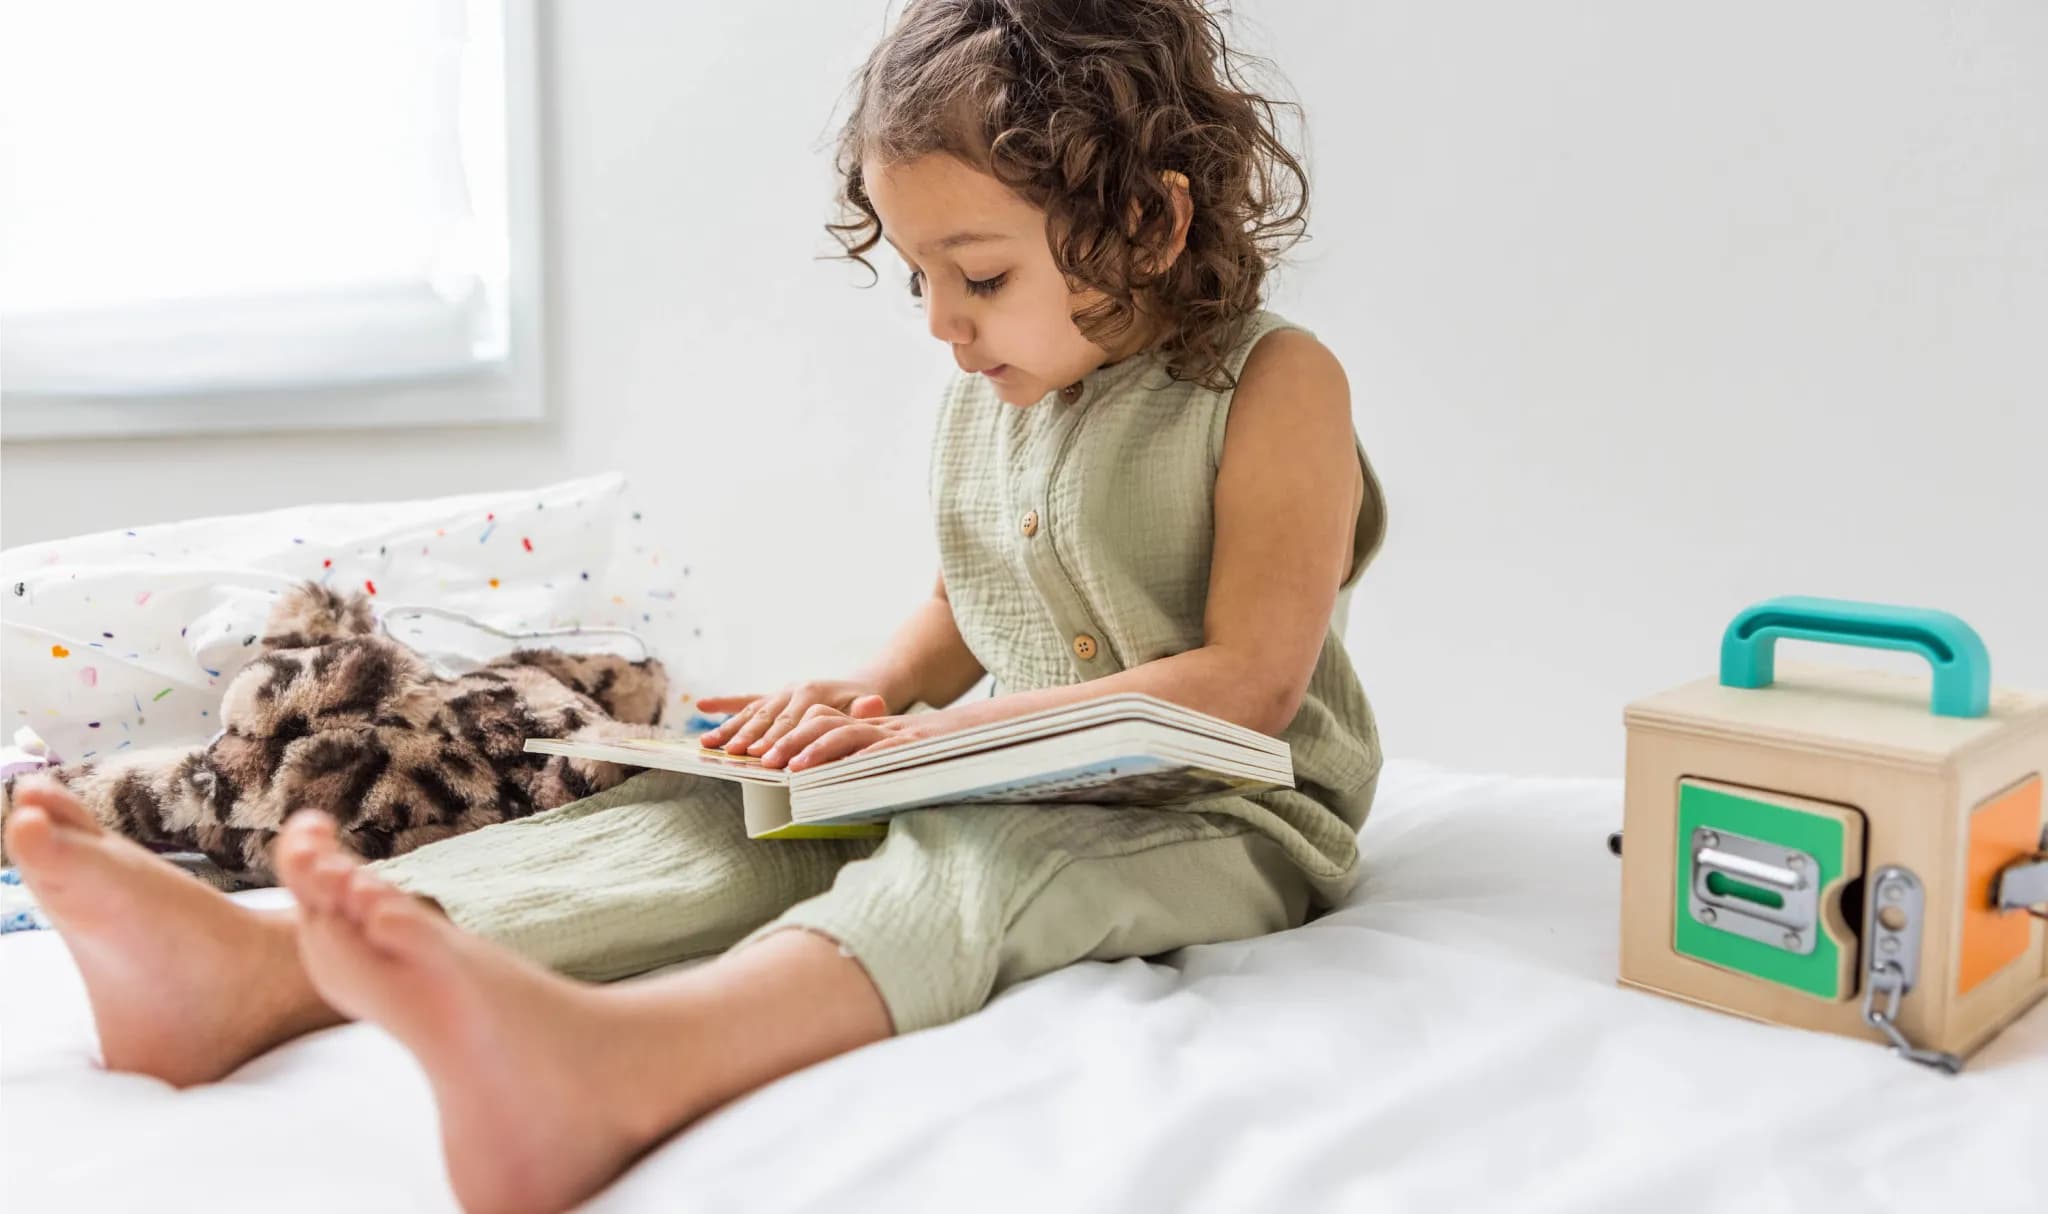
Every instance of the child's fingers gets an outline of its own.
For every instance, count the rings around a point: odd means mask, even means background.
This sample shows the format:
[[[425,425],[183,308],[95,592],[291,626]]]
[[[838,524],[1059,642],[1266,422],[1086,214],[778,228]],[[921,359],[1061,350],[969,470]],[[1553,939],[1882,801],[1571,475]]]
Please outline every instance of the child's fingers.
[[[819,715],[841,716],[838,710],[811,695],[801,693],[792,697],[786,707],[776,715],[768,729],[748,747],[749,754],[764,755],[792,731]]]
[[[744,721],[738,730],[724,743],[723,748],[729,753],[743,753],[772,726],[777,715],[781,713],[789,702],[788,694],[778,694],[758,702],[746,711]]]
[[[808,769],[859,752],[885,740],[887,735],[875,727],[866,723],[842,719],[836,725],[791,758],[788,765],[791,771]]]
[[[836,693],[831,688],[812,685],[805,685],[795,688],[786,707],[777,714],[771,727],[749,747],[749,753],[757,756],[766,754],[793,729],[819,715],[843,719],[846,713],[835,704]]]
[[[762,697],[756,696],[721,696],[698,699],[693,707],[698,713],[717,714],[729,714],[728,719],[705,731],[700,737],[700,743],[709,746],[717,746],[742,724],[740,716],[731,714],[741,714]]]
[[[779,752],[785,756],[793,751],[792,747],[785,744],[791,735],[797,731],[811,729],[818,720],[827,718],[844,719],[842,715],[828,706],[801,698],[793,698],[785,709],[776,716],[770,728],[749,746],[749,753],[763,757],[772,752]]]
[[[770,698],[756,698],[738,709],[725,721],[705,734],[700,741],[707,746],[723,746],[754,721],[756,715],[765,708]]]
[[[701,697],[694,702],[696,709],[708,713],[725,713],[737,711],[764,697],[757,695],[736,695],[729,696]]]
[[[751,724],[758,710],[758,706],[751,706],[735,712],[730,719],[723,723],[716,729],[706,734],[701,740],[703,745],[724,749],[730,749],[737,734]]]
[[[765,766],[779,766],[798,753],[832,731],[850,724],[851,719],[835,711],[807,715],[800,723],[787,730],[777,743],[762,756]]]

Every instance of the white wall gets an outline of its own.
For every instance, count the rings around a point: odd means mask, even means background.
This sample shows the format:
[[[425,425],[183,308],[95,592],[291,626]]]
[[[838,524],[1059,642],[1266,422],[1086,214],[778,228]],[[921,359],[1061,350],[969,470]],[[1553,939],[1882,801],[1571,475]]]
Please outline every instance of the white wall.
[[[1275,306],[1315,328],[1351,370],[1359,425],[1393,496],[1393,536],[1355,603],[1352,641],[1393,753],[1516,771],[1614,773],[1626,699],[1710,671],[1720,625],[1747,600],[1794,591],[1942,605],[1971,619],[1990,641],[2001,683],[2048,688],[2048,507],[2048,10],[2028,0],[1646,6],[1615,0],[1576,6],[1240,0],[1246,44],[1275,57],[1308,111],[1316,188],[1312,241],[1282,281]],[[722,601],[737,667],[767,681],[851,665],[927,587],[934,558],[924,508],[924,423],[947,364],[890,277],[866,292],[853,272],[823,261],[828,120],[840,88],[881,23],[881,4],[695,6],[598,0],[549,7],[553,420],[538,428],[5,447],[4,543],[196,514],[521,484],[615,465],[630,472]]]

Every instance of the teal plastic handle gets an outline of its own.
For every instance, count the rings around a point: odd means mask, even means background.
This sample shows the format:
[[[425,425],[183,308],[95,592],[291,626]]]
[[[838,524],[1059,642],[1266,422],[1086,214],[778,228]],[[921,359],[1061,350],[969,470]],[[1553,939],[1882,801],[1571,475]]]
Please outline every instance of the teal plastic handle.
[[[1928,659],[1933,671],[1932,712],[1943,717],[1980,717],[1988,713],[1991,684],[1990,657],[1981,637],[1964,621],[1948,612],[1803,596],[1770,598],[1745,609],[1729,624],[1722,641],[1720,682],[1732,688],[1763,688],[1775,681],[1775,641],[1785,638],[1916,652]]]

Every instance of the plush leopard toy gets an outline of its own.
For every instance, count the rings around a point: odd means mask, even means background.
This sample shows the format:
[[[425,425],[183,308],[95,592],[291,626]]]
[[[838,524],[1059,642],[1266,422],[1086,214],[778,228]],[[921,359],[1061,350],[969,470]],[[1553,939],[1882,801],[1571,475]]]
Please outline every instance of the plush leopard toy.
[[[225,688],[221,733],[205,747],[147,749],[49,769],[109,828],[161,852],[201,852],[236,885],[273,884],[270,845],[290,812],[315,807],[336,817],[343,841],[365,858],[383,859],[462,832],[566,804],[619,783],[631,770],[607,763],[525,753],[523,743],[533,737],[593,740],[656,736],[669,681],[659,661],[533,649],[516,651],[459,677],[441,678],[412,649],[379,634],[364,595],[341,596],[310,582],[284,593],[270,615],[259,655]]]

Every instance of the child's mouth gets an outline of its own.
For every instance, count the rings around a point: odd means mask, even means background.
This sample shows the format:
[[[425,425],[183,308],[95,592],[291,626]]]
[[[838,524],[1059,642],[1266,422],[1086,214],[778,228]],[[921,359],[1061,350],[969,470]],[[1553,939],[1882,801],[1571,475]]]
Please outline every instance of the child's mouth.
[[[1008,364],[999,364],[982,370],[981,374],[991,379],[999,379],[1009,371]]]

